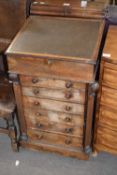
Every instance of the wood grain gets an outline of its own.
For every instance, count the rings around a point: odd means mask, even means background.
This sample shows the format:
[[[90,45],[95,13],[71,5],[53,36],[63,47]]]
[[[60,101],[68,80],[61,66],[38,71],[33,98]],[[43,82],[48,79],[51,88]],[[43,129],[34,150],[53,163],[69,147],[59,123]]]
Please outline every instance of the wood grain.
[[[27,132],[29,137],[29,141],[30,139],[33,140],[34,140],[41,143],[53,144],[57,146],[58,145],[66,147],[78,148],[82,148],[82,138],[66,136],[54,133],[45,132],[33,130],[28,130]]]
[[[29,87],[23,87],[22,89],[23,95],[33,97],[45,98],[50,99],[62,101],[64,101],[78,103],[84,104],[85,102],[85,90],[58,90],[45,88]]]
[[[71,4],[67,6],[64,5],[64,1],[62,0],[56,0],[53,2],[50,0],[49,1],[45,0],[43,2],[43,4],[41,4],[39,0],[36,0],[37,3],[36,4],[34,0],[31,6],[31,14],[48,15],[52,15],[65,16],[80,17],[87,18],[85,17],[92,18],[102,18],[104,16],[104,12],[103,12],[105,8],[110,2],[109,0],[105,1],[98,1],[92,2],[94,1],[89,1],[87,7],[85,9],[81,7],[81,1],[77,0],[68,1],[68,4]]]
[[[79,114],[83,115],[84,113],[84,105],[79,104],[75,104],[66,102],[62,102],[48,99],[43,99],[39,98],[29,97],[24,96],[23,99],[24,106],[26,107],[38,109],[41,108],[41,109],[50,110],[61,112],[65,112],[69,114]]]
[[[80,82],[76,82],[69,80],[68,81],[57,79],[51,77],[51,78],[44,77],[38,76],[40,77],[36,76],[27,76],[21,75],[20,77],[20,81],[23,87],[24,86],[39,87],[47,88],[56,89],[70,89],[85,90],[86,88],[86,84]]]

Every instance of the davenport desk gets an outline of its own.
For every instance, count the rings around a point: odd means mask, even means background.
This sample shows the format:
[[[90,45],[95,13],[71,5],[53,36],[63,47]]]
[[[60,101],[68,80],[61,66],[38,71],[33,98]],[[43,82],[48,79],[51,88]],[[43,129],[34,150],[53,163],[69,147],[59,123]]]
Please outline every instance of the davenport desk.
[[[7,55],[9,68],[9,76],[13,84],[18,109],[21,134],[20,142],[21,146],[39,150],[39,149],[49,151],[56,152],[68,156],[77,157],[81,159],[87,159],[91,151],[92,129],[92,124],[94,100],[95,93],[98,88],[98,85],[95,80],[99,63],[98,57],[104,26],[104,21],[100,19],[100,20],[65,18],[58,17],[30,16],[22,29],[16,37],[7,51]]]

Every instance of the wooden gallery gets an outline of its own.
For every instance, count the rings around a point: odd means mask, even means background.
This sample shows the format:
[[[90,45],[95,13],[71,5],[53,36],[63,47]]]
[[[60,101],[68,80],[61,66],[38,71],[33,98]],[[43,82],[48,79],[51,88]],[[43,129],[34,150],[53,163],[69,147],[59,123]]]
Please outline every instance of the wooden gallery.
[[[17,151],[21,148],[58,153],[62,155],[76,158],[86,160],[94,153],[105,152],[111,153],[117,155],[117,12],[116,1],[108,0],[43,0],[0,0],[0,134],[7,134],[10,138],[13,151]],[[3,121],[5,121],[5,126],[2,126]]]

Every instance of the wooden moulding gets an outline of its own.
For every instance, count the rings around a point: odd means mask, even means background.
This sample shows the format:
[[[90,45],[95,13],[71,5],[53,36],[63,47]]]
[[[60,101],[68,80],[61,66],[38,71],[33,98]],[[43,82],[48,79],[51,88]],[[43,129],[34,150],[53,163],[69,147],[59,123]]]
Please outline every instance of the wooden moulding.
[[[18,116],[20,126],[21,138],[23,140],[27,140],[27,136],[26,131],[27,131],[26,124],[23,111],[22,100],[22,93],[20,84],[19,80],[19,76],[16,74],[12,74],[14,73],[10,74],[9,73],[9,78],[11,83],[12,81],[14,90],[16,103],[17,105],[18,114],[19,118]]]
[[[94,131],[93,145],[93,151],[97,151],[96,147],[95,144],[96,146],[97,135],[97,131],[99,118],[100,112],[100,104],[102,89],[102,82],[104,70],[104,66],[105,62],[103,61],[101,62],[100,73],[99,86],[99,90],[97,95],[97,99],[96,102],[97,100],[96,109],[96,113],[94,121],[96,121],[94,123],[95,127],[94,125],[94,130],[93,133]]]
[[[71,150],[64,148],[66,149],[59,147],[57,147],[53,145],[49,145],[39,144],[38,145],[28,142],[29,143],[23,142],[20,143],[22,147],[31,149],[32,150],[36,150],[40,151],[41,150],[43,151],[54,152],[62,155],[68,157],[78,158],[82,160],[88,160],[89,156],[84,153],[85,152],[78,150],[80,151],[76,150],[78,151]]]
[[[99,88],[99,85],[96,81],[95,83],[89,84],[87,84],[87,92],[86,101],[87,101],[85,121],[85,134],[84,145],[84,149],[87,154],[90,154],[92,150],[91,146],[92,138],[92,122],[94,109],[94,105],[95,95]]]

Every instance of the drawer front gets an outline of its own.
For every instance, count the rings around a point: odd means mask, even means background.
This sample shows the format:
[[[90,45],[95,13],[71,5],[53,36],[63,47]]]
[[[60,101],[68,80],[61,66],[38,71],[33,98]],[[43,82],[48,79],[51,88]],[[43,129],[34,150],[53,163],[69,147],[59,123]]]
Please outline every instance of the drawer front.
[[[35,124],[36,121],[43,120],[43,118],[46,122],[55,123],[59,123],[61,126],[61,124],[69,126],[69,127],[72,126],[72,127],[75,126],[83,127],[84,123],[84,116],[82,115],[76,115],[64,113],[60,112],[50,111],[39,109],[28,108],[24,108],[24,114],[27,120],[27,123],[31,123],[30,122]]]
[[[71,61],[56,60],[48,59],[44,58],[46,59],[36,58],[38,59],[25,57],[24,58],[20,57],[18,58],[8,57],[9,71],[10,72],[23,75],[34,76],[40,76],[44,77],[60,79],[65,80],[77,81],[86,82],[93,81],[94,79],[94,66],[95,65],[82,63]]]
[[[28,116],[25,113],[26,125],[27,123],[27,128],[34,128],[40,130],[52,132],[61,133],[69,135],[80,136],[78,137],[83,136],[83,126],[84,126],[83,124],[79,126],[74,125],[66,123],[67,124],[56,122],[54,122],[47,119],[49,118],[45,117],[45,118],[40,117]]]
[[[47,98],[52,99],[66,101],[80,103],[84,104],[85,102],[85,91],[83,90],[59,90],[49,89],[34,87],[23,87],[22,89],[23,95],[33,97]]]
[[[78,114],[83,115],[84,113],[84,105],[79,104],[75,104],[71,103],[63,102],[52,100],[46,99],[36,98],[23,96],[25,97],[23,97],[24,107],[39,109],[41,108],[42,109],[56,111],[61,112],[65,112],[71,114]]]
[[[82,148],[82,146],[83,138],[74,137],[70,136],[66,136],[59,134],[46,132],[34,130],[28,130],[27,132],[29,140],[30,141],[34,142],[35,141],[46,144],[52,144],[54,145],[74,148]]]
[[[117,89],[117,82],[116,84],[117,80],[117,70],[113,70],[105,67],[104,69],[103,78],[103,83],[108,86],[113,88]]]
[[[29,119],[26,117],[27,121],[27,127],[29,128],[33,128],[41,131],[45,131],[58,133],[68,135],[73,135],[77,137],[83,137],[83,125],[82,127],[74,126],[70,126],[62,124],[51,122],[46,122],[48,121],[43,119],[41,120],[42,119],[37,119],[34,121],[32,122],[27,120]]]
[[[117,132],[113,131],[112,131],[109,129],[103,127],[99,127],[97,131],[97,138],[96,143],[99,144],[106,146],[108,148],[113,149],[117,151]]]
[[[117,104],[117,90],[111,89],[112,88],[108,88],[104,86],[102,88],[101,103],[105,105],[107,105],[111,108],[115,108],[116,110]]]
[[[117,131],[117,110],[112,109],[107,107],[101,106],[100,110],[99,119],[99,124],[97,124],[108,128],[109,128],[109,129]]]
[[[75,82],[68,80],[69,81],[54,79],[56,78],[51,79],[53,78],[47,78],[43,77],[45,78],[34,76],[22,76],[21,74],[20,79],[20,81],[22,85],[23,86],[28,87],[26,86],[37,87],[49,88],[54,89],[73,89],[71,88],[75,89],[84,90],[86,89],[86,84],[82,83]]]

